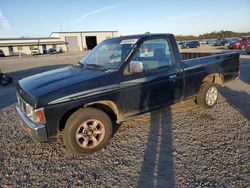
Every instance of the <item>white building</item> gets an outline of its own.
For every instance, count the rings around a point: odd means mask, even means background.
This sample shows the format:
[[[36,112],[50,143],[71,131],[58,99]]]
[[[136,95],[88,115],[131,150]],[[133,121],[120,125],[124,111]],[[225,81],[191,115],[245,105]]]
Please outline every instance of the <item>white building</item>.
[[[0,49],[3,50],[4,54],[7,56],[9,56],[21,53],[22,54],[31,54],[31,49],[38,48],[39,48],[40,52],[42,53],[46,53],[49,48],[61,48],[65,51],[67,50],[66,46],[66,42],[60,39],[60,38],[49,37],[45,38],[44,37],[40,38],[0,38]]]
[[[118,36],[118,32],[116,31],[81,31],[77,32],[52,32],[50,36],[51,37],[56,37],[66,42],[67,46],[67,51],[70,52],[76,52],[90,50],[95,47],[98,43],[106,39],[116,37]]]
[[[61,48],[65,52],[79,52],[83,51],[90,50],[96,46],[100,42],[106,39],[116,37],[119,33],[116,31],[81,31],[77,32],[52,32],[49,37],[33,38],[0,38],[0,48],[4,53],[7,56],[18,54],[31,54],[31,50],[35,48],[39,48],[40,53],[47,53],[48,49],[53,48]]]

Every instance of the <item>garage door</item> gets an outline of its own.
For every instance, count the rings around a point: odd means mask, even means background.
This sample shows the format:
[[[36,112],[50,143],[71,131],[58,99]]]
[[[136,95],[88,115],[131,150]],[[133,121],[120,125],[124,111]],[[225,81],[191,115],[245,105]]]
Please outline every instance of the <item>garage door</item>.
[[[78,42],[77,37],[65,37],[65,39],[67,43],[67,47],[69,52],[78,52],[79,50]]]

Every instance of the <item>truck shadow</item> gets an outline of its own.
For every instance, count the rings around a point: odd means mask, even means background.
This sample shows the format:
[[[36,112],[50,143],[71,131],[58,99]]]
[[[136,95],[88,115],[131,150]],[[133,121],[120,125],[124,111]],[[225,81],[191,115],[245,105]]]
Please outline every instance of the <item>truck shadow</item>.
[[[244,75],[245,76],[240,76],[240,80],[244,82],[245,83],[250,85],[250,78],[248,78]]]
[[[16,84],[20,79],[30,76],[47,71],[59,68],[62,68],[69,65],[70,64],[58,64],[60,65],[56,65],[39,67],[13,72],[8,73],[7,75],[12,77],[13,79],[13,83],[6,86],[1,86],[0,84],[0,109],[11,105],[16,102],[15,88]]]
[[[173,151],[172,132],[172,128],[171,111],[169,107],[151,112],[150,129],[146,149],[144,155],[144,159],[139,178],[138,187],[144,188],[145,187],[175,187],[175,177],[173,157]]]
[[[240,64],[240,80],[246,83],[246,84],[250,84],[249,70],[250,66],[250,59],[241,59]]]
[[[228,87],[222,87],[220,91],[221,95],[225,98],[230,105],[240,113],[247,119],[250,121],[250,112],[249,108],[250,104],[250,95],[247,93],[246,92],[233,90]],[[240,98],[241,98],[241,100],[237,100]]]

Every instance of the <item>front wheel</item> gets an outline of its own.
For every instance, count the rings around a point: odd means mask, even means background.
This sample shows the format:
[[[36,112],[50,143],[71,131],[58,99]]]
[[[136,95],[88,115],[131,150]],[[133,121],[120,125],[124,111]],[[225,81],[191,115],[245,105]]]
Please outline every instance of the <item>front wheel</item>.
[[[64,142],[67,148],[71,151],[78,154],[89,154],[97,151],[106,146],[111,137],[112,133],[112,124],[110,119],[108,115],[104,112],[100,110],[93,108],[83,108],[73,113],[67,121],[65,128],[63,138],[64,136]]]
[[[202,84],[199,92],[197,96],[197,101],[198,105],[204,108],[212,108],[216,103],[218,99],[219,93],[215,83],[210,82],[206,82]]]

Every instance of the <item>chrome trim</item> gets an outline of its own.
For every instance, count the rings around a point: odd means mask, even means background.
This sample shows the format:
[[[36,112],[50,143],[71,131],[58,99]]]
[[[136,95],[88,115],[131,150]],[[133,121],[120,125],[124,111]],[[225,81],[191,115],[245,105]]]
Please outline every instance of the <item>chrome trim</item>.
[[[238,79],[239,79],[240,75],[240,71],[238,71],[238,75],[235,79],[235,80]]]
[[[177,76],[175,75],[171,75],[170,74],[169,79],[176,79]]]
[[[17,101],[21,111],[26,114],[27,114],[26,109],[28,105],[29,107],[29,104],[23,100],[19,94],[20,93],[16,93]]]
[[[40,125],[36,125],[31,122],[21,110],[19,106],[16,106],[16,110],[22,119],[23,121],[22,120],[21,124],[24,128],[31,136],[40,141],[43,142],[48,140],[48,136],[47,132],[46,127],[44,124]]]

